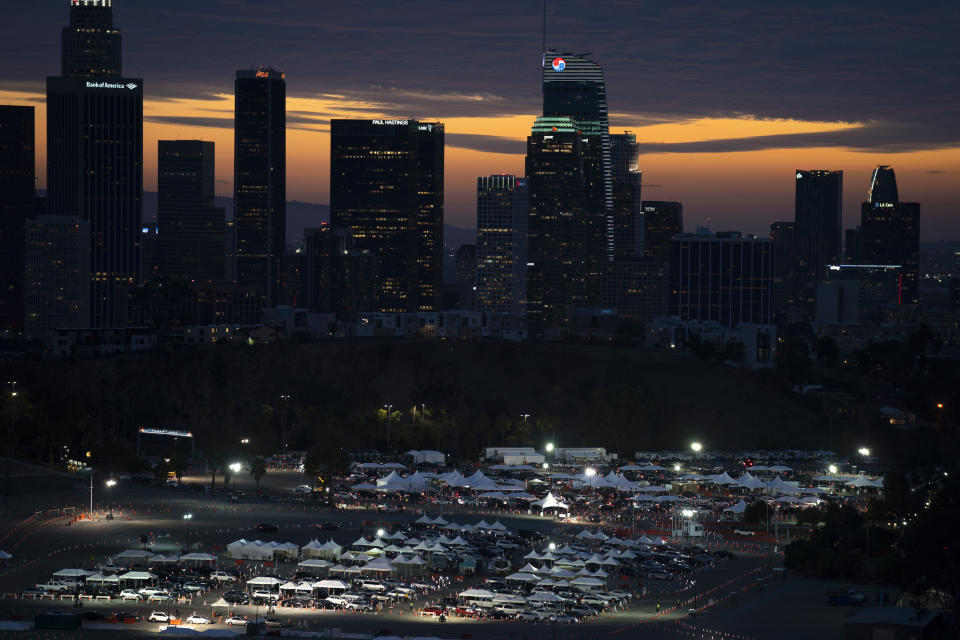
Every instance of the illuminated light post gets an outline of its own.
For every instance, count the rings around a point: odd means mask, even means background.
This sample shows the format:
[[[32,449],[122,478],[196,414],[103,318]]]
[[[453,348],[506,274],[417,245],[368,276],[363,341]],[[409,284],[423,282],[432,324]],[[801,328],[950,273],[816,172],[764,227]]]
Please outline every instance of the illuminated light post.
[[[112,488],[117,484],[115,479],[108,479],[105,484],[108,488],[108,510],[112,512]]]
[[[542,465],[543,470],[546,471],[549,469],[549,463],[544,462]]]
[[[287,447],[287,438],[286,434],[287,426],[287,419],[288,409],[287,405],[291,397],[289,394],[281,394],[280,398],[282,402],[283,411],[281,417],[281,441],[284,455],[286,455]]]
[[[584,470],[585,475],[588,477],[594,477],[597,473],[595,468],[589,467]]]
[[[828,466],[828,470],[831,475],[836,475],[838,470],[837,466],[835,464],[831,464]]]
[[[693,441],[690,446],[693,452],[699,456],[699,455],[702,450],[702,444],[697,441]]]
[[[524,413],[520,415],[520,416],[524,423],[527,423],[528,418],[532,416],[530,415],[532,414]]]
[[[865,457],[869,457],[870,455],[870,449],[866,447],[862,447],[858,449],[858,453],[862,456]]]
[[[673,466],[673,470],[678,473],[680,472],[682,467],[681,467],[680,463],[675,463]]]
[[[234,494],[236,491],[236,478],[240,471],[241,471],[242,467],[241,463],[237,462],[229,464],[229,468],[233,475],[233,486]]]
[[[183,519],[185,520],[187,525],[186,545],[189,552],[190,546],[190,521],[192,520],[193,514],[191,513],[187,513],[183,515]]]

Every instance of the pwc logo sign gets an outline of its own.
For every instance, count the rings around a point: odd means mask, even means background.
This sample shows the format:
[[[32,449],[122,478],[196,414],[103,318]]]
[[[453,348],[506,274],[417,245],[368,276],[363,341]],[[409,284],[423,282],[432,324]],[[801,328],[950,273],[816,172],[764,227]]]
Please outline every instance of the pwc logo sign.
[[[564,59],[559,57],[553,59],[552,64],[552,68],[557,72],[561,72],[566,68],[566,63]]]

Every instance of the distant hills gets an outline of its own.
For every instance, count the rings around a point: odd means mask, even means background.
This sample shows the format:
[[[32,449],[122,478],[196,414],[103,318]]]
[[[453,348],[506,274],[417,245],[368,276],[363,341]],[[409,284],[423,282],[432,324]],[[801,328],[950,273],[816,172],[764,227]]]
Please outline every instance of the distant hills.
[[[299,243],[303,236],[303,229],[318,226],[324,222],[328,222],[330,217],[330,210],[329,205],[294,201],[287,201],[287,218],[286,241],[288,246]],[[462,244],[475,241],[475,230],[445,225],[444,236],[445,245],[450,250],[454,250]],[[146,225],[155,222],[157,213],[157,193],[145,191],[143,195],[143,218]],[[215,200],[216,206],[223,207],[226,213],[227,219],[232,219],[233,211],[233,198],[217,196]]]

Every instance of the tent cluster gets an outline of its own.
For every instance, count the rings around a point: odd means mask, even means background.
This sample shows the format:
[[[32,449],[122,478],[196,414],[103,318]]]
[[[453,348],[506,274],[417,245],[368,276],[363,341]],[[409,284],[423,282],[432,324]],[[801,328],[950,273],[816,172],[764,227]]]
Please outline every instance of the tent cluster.
[[[266,542],[258,540],[250,541],[243,539],[239,539],[227,545],[227,554],[229,558],[250,560],[269,561],[280,559],[294,560],[299,558],[300,547],[292,542],[280,543],[274,541]]]
[[[216,557],[210,554],[202,553],[188,553],[181,556],[175,553],[167,554],[156,554],[148,550],[140,549],[128,549],[117,554],[114,560],[122,566],[127,566],[139,564],[159,565],[180,564],[211,564],[216,561]]]

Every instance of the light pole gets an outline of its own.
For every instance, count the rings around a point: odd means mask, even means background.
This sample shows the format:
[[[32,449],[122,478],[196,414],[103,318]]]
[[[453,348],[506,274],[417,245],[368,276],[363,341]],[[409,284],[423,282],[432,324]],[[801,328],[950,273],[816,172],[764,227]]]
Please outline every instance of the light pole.
[[[116,484],[116,480],[112,479],[106,480],[106,485],[108,488],[108,511],[112,512],[112,489]]]
[[[186,545],[188,552],[190,548],[190,541],[189,543],[190,533],[190,521],[192,520],[193,514],[191,513],[187,513],[183,515],[183,519],[185,520],[187,525]]]
[[[17,381],[11,381],[7,383],[11,389],[10,393],[12,405],[11,404],[10,427],[10,437],[9,439],[11,448],[8,455],[11,457],[13,456],[13,450],[12,450],[15,432],[16,399],[18,394],[16,390]]]
[[[234,494],[236,491],[236,478],[240,471],[241,471],[242,467],[241,463],[235,462],[228,465],[233,475],[233,486]]]
[[[699,455],[703,448],[701,443],[697,441],[693,441],[690,446],[691,450],[695,453],[695,457],[699,458]]]
[[[287,423],[287,415],[288,411],[287,404],[291,397],[289,394],[281,394],[280,398],[282,402],[281,429],[282,448],[284,455],[286,455],[287,445],[287,437],[286,433]]]
[[[387,423],[387,456],[391,455],[390,454],[391,448],[391,418],[390,418],[393,406],[392,404],[384,404],[385,411],[385,415]]]
[[[524,413],[520,415],[520,416],[524,423],[527,423],[528,418],[532,416],[530,415],[532,414]]]

